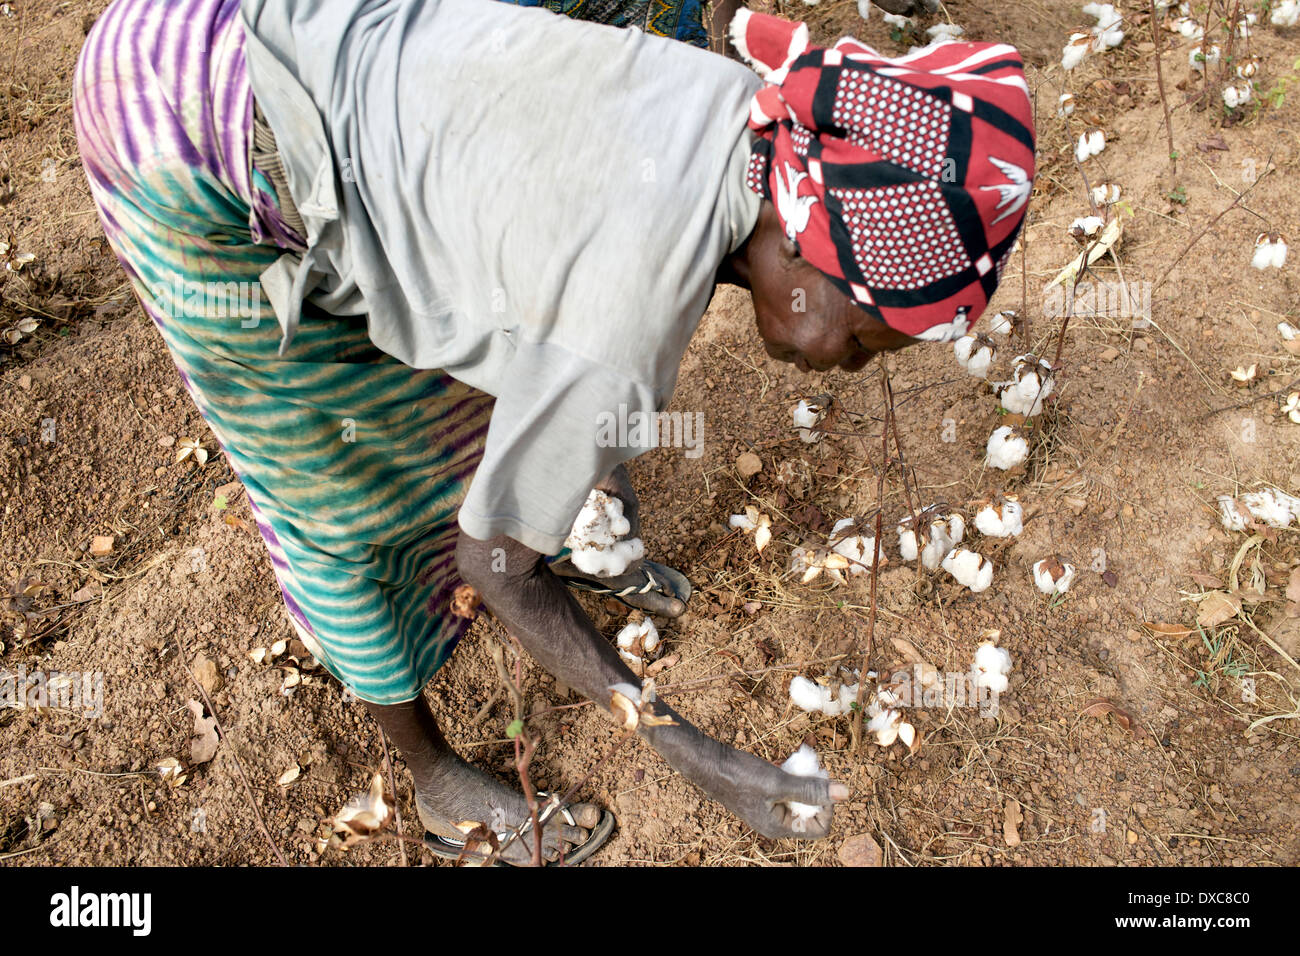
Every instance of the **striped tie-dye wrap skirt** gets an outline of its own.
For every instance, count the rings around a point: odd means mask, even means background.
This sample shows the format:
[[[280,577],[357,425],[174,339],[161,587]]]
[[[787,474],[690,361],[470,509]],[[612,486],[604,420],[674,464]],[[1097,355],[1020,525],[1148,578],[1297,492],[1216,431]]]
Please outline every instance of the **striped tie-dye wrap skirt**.
[[[292,622],[319,661],[359,698],[382,705],[412,700],[448,657],[469,623],[449,611],[456,575],[457,510],[482,453],[494,400],[438,371],[413,370],[377,350],[368,339],[365,317],[335,317],[305,305],[303,321],[283,356],[279,324],[258,278],[281,254],[305,250],[290,207],[279,200],[270,163],[254,163],[254,102],[245,65],[240,0],[115,0],[94,24],[79,60],[74,87],[74,117],[81,156],[106,235],[140,302],[164,339],[190,395],[244,485]]]

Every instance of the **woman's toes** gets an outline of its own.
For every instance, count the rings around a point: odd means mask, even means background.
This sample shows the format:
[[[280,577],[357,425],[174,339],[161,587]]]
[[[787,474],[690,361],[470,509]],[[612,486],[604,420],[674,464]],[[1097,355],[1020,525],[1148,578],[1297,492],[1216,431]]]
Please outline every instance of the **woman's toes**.
[[[592,804],[586,803],[574,804],[569,808],[576,826],[588,829],[594,828],[600,821],[602,814],[600,808]]]

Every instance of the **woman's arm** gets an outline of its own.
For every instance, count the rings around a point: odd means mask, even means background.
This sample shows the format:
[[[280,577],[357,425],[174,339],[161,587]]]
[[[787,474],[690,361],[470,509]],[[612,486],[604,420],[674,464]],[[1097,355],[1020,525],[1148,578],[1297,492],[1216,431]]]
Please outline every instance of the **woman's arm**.
[[[482,542],[462,533],[456,551],[461,577],[479,592],[486,604],[511,633],[551,674],[608,709],[613,686],[622,682],[640,687],[640,681],[599,633],[562,582],[549,569],[542,555],[504,536]],[[847,787],[821,779],[791,776],[759,757],[730,748],[701,733],[662,702],[654,703],[655,714],[672,718],[674,725],[641,727],[638,732],[679,772],[733,812],[763,836],[817,838],[829,833],[833,802],[848,798]],[[793,831],[789,801],[822,806],[823,811],[807,822],[803,832]]]

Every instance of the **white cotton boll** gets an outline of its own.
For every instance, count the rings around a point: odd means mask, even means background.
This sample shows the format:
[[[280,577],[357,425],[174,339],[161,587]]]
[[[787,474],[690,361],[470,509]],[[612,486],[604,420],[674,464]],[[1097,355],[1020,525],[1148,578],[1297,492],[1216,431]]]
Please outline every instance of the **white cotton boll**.
[[[1247,516],[1238,506],[1236,501],[1231,495],[1221,495],[1216,498],[1220,512],[1223,527],[1230,532],[1237,532],[1244,531],[1247,526]]]
[[[970,374],[979,378],[987,378],[988,370],[996,355],[996,349],[993,342],[988,337],[968,333],[954,341],[954,354],[958,364]]]
[[[987,442],[985,464],[990,467],[1007,470],[1023,463],[1027,459],[1029,447],[1026,439],[1014,433],[1013,427],[1000,425],[991,435]]]
[[[997,502],[991,502],[978,509],[975,519],[975,524],[978,531],[986,536],[1002,538],[1018,536],[1023,530],[1023,509],[1016,497],[1008,495]]]
[[[1277,325],[1277,330],[1284,341],[1292,341],[1296,339],[1300,332],[1296,327],[1285,321]]]
[[[1276,233],[1261,233],[1257,238],[1252,260],[1252,266],[1257,269],[1263,270],[1271,267],[1280,269],[1284,266],[1288,252],[1288,247],[1283,237]]]
[[[998,694],[1005,692],[1009,684],[1008,676],[1013,666],[1009,652],[986,640],[980,644],[975,653],[972,668],[976,687],[984,687]]]
[[[934,570],[940,566],[953,545],[941,524],[937,526],[933,522],[929,530],[929,535],[921,554],[922,565],[929,570]]]
[[[902,714],[899,710],[888,709],[880,712],[869,721],[866,728],[867,732],[875,736],[877,744],[883,747],[891,746],[898,738]]]
[[[804,744],[782,764],[781,769],[794,776],[828,778],[827,772],[820,767],[817,755],[808,744]],[[788,805],[792,813],[791,829],[796,832],[804,832],[806,828],[806,821],[821,811],[821,806],[810,805],[791,800]]]
[[[626,572],[628,566],[644,557],[644,545],[640,538],[619,540],[630,531],[630,524],[624,515],[622,500],[594,489],[589,495],[565,543],[571,550],[572,564],[585,574],[603,577],[620,575]]]
[[[1013,318],[1016,313],[1008,311],[1003,311],[995,314],[990,320],[989,324],[990,332],[997,335],[1004,336],[1010,335],[1014,327]]]
[[[1120,186],[1114,183],[1102,183],[1092,188],[1091,193],[1094,202],[1099,206],[1105,206],[1112,205],[1120,201],[1121,191]]]
[[[908,561],[916,560],[918,553],[917,537],[915,532],[909,525],[901,524],[898,527],[899,547],[903,560]]]
[[[747,532],[755,531],[758,525],[756,519],[746,514],[732,514],[729,519],[729,527]]]
[[[864,20],[869,20],[871,11],[871,3],[867,0],[857,0],[857,9],[860,17]],[[809,3],[809,0],[804,1]],[[812,1],[817,3],[817,0]]]
[[[1080,241],[1094,238],[1099,235],[1105,224],[1101,216],[1089,216],[1077,218],[1071,223],[1069,231],[1073,237]]]
[[[1083,61],[1092,47],[1093,37],[1089,34],[1073,33],[1063,50],[1062,59],[1062,67],[1067,71],[1073,70]]]
[[[949,515],[944,526],[944,530],[949,541],[954,545],[961,543],[964,537],[966,526],[964,518],[959,514],[954,513]]]
[[[641,646],[647,654],[654,652],[660,643],[660,637],[653,621],[649,617],[637,622],[630,622],[621,629],[616,637],[616,643],[619,648],[630,649],[640,639]]]
[[[1059,557],[1053,556],[1036,562],[1033,566],[1033,578],[1038,589],[1044,594],[1053,595],[1067,592],[1074,578],[1076,570],[1073,565],[1060,561]]]
[[[1100,154],[1105,148],[1106,143],[1104,131],[1094,127],[1081,134],[1076,151],[1076,156],[1079,162],[1083,162],[1092,157]]]
[[[1220,48],[1216,45],[1211,45],[1208,52],[1204,52],[1202,46],[1195,46],[1189,52],[1189,64],[1195,71],[1203,73],[1207,64],[1212,66],[1218,63],[1220,58]]]
[[[855,575],[865,573],[874,564],[876,542],[874,537],[849,534],[847,532],[856,528],[856,522],[850,517],[837,522],[832,529],[829,539],[832,551],[841,555],[849,560],[848,572]],[[881,565],[886,563],[882,548]],[[845,532],[846,536],[840,539],[841,532]]]
[[[953,348],[955,357],[958,363],[963,369],[967,367],[970,359],[970,355],[976,341],[975,335],[969,333],[954,340]]]
[[[964,549],[954,549],[942,560],[942,567],[962,585],[977,593],[987,589],[991,585],[993,569],[992,562],[975,552]]]
[[[1293,27],[1300,23],[1300,3],[1295,0],[1280,0],[1272,7],[1270,21],[1273,25],[1285,27]]]
[[[1249,82],[1228,85],[1224,87],[1222,95],[1225,105],[1230,109],[1235,109],[1250,102],[1252,98],[1252,88]]]
[[[812,713],[824,713],[832,700],[830,689],[800,675],[796,675],[791,681],[789,689],[791,700],[802,710]]]
[[[1057,116],[1061,118],[1065,118],[1073,114],[1075,107],[1074,96],[1070,93],[1065,93],[1060,95],[1058,102]]]
[[[946,23],[939,23],[928,28],[926,33],[932,42],[948,42],[956,40],[964,35],[964,28],[956,24]]]
[[[1277,489],[1266,489],[1259,492],[1248,493],[1241,496],[1239,500],[1255,520],[1273,528],[1287,528],[1300,513],[1300,500]]]
[[[1183,16],[1174,21],[1172,25],[1175,31],[1185,38],[1195,40],[1199,40],[1203,38],[1204,34],[1204,29],[1198,22],[1187,16]]]
[[[889,26],[900,29],[904,29],[911,25],[912,20],[908,17],[889,13],[885,13],[882,17],[883,22]]]
[[[798,429],[801,440],[807,443],[815,443],[822,438],[823,433],[814,430],[816,425],[821,421],[824,411],[821,407],[806,400],[800,400],[793,410],[792,414],[794,426]]]

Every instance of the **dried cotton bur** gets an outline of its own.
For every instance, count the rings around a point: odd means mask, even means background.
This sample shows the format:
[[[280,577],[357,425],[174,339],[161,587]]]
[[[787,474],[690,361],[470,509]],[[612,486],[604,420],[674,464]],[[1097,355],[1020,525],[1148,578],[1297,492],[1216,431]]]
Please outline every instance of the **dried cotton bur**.
[[[348,848],[360,841],[381,832],[391,824],[395,815],[395,805],[392,795],[386,790],[382,775],[375,773],[367,792],[354,794],[334,817],[331,824],[334,835],[329,838],[328,845]]]
[[[584,573],[600,577],[618,576],[626,572],[628,566],[644,557],[644,547],[641,538],[624,538],[631,530],[630,522],[625,518],[622,500],[598,490],[592,490],[582,508],[565,543],[565,547],[571,549],[570,557],[574,566]]]
[[[625,731],[633,731],[642,726],[670,726],[676,723],[671,717],[655,715],[652,705],[656,698],[655,684],[653,679],[646,679],[640,689],[626,683],[619,683],[609,688],[611,695],[610,710]]]
[[[746,506],[744,514],[732,514],[729,519],[729,526],[734,529],[738,529],[746,533],[753,533],[756,550],[761,554],[772,538],[770,517],[760,512],[756,506]]]
[[[781,766],[782,770],[794,776],[827,779],[829,774],[820,767],[816,752],[806,744],[802,744]],[[792,813],[791,829],[795,832],[801,833],[806,831],[807,822],[823,809],[819,806],[806,804],[791,800],[788,805]]]
[[[1042,593],[1052,596],[1065,593],[1069,588],[1075,576],[1076,568],[1072,565],[1061,560],[1059,556],[1054,554],[1033,564],[1033,575],[1036,586]]]

